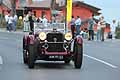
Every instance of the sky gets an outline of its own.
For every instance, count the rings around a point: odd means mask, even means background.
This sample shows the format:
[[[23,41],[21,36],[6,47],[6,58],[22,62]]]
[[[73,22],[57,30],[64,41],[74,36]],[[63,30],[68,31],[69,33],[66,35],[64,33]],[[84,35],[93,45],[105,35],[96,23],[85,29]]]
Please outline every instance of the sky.
[[[113,19],[118,20],[116,21],[120,20],[120,0],[84,0],[84,2],[92,5],[102,9],[100,12],[102,13],[102,16],[104,16],[106,21],[110,23],[111,23]]]
[[[113,19],[117,20],[118,21],[119,20],[120,22],[120,0],[83,0],[84,2],[94,6],[102,9],[102,10],[99,12],[103,14],[100,14],[105,17],[106,22],[111,23]],[[39,1],[41,0],[36,0]]]

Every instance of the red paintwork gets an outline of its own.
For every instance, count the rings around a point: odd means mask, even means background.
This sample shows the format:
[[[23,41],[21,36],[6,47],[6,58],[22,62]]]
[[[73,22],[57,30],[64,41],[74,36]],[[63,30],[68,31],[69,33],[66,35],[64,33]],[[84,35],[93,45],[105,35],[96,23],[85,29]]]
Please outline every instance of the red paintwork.
[[[82,40],[81,36],[77,36],[76,39],[77,43],[81,45],[83,44],[83,38]]]
[[[30,35],[28,36],[29,42],[29,44],[34,44],[35,40],[34,35]]]
[[[27,44],[34,44],[35,40],[35,39],[34,35],[26,35],[24,36],[25,44],[29,45]]]

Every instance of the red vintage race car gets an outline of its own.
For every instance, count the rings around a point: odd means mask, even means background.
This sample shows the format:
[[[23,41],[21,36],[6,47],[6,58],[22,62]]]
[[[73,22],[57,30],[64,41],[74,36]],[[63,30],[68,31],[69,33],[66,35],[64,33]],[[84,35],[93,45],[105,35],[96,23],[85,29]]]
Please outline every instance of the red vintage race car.
[[[72,60],[74,63],[75,68],[80,69],[82,65],[83,53],[83,40],[81,36],[79,35],[77,35],[73,40],[72,35],[70,32],[64,31],[66,30],[65,27],[64,23],[50,24],[48,22],[47,26],[40,23],[34,23],[34,32],[30,32],[28,35],[24,35],[23,40],[23,60],[25,64],[27,64],[30,69],[33,68],[34,68],[35,62],[37,60],[55,61],[63,61],[68,64]]]

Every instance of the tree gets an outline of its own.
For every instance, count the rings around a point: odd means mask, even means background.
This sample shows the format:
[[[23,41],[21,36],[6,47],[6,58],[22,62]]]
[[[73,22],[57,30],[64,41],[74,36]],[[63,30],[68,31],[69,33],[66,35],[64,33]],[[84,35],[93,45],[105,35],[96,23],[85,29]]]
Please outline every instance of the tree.
[[[16,13],[16,0],[11,0],[11,9],[12,15],[13,17]]]

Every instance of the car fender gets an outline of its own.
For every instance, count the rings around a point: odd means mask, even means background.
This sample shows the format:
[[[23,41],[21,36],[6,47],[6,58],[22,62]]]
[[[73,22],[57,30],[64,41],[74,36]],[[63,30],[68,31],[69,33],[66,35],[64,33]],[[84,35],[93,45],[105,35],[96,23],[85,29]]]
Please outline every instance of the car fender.
[[[76,43],[80,45],[83,45],[83,40],[81,36],[79,35],[75,37],[71,42],[71,48],[70,49],[72,53],[74,50],[74,44]]]
[[[34,35],[29,35],[27,39],[29,45],[30,44],[34,44],[35,40],[35,39]]]
[[[77,35],[75,40],[77,43],[78,44],[82,45],[83,44],[83,40],[82,36],[78,35]]]

